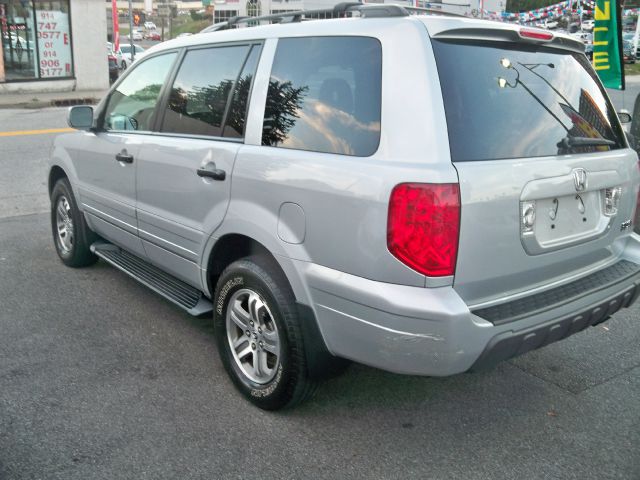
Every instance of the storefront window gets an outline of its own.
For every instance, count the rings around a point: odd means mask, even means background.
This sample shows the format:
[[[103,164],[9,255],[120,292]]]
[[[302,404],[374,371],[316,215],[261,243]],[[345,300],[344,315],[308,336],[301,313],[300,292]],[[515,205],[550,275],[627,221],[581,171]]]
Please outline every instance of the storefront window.
[[[2,49],[2,59],[0,59],[0,82],[41,79],[69,78],[73,76],[73,71],[69,7],[69,0],[48,1],[44,0],[0,0],[0,25]]]

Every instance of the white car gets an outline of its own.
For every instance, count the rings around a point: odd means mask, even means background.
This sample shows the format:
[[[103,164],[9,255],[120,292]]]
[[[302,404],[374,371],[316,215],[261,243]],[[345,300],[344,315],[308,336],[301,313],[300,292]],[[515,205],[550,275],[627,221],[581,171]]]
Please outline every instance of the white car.
[[[146,21],[148,22],[144,22],[144,28],[147,30],[156,30],[157,27],[156,27],[155,23],[154,23],[150,21]]]
[[[594,27],[595,21],[592,19],[588,19],[590,20],[586,20],[582,21],[582,30],[587,31],[592,31]]]
[[[135,29],[129,34],[124,36],[125,39],[129,41],[133,40],[134,41],[142,41],[143,39],[142,31]]]
[[[138,45],[133,45],[135,50],[132,60],[131,55],[131,44],[121,44],[119,50],[114,53],[118,59],[118,64],[121,69],[125,70],[145,52],[145,49]]]

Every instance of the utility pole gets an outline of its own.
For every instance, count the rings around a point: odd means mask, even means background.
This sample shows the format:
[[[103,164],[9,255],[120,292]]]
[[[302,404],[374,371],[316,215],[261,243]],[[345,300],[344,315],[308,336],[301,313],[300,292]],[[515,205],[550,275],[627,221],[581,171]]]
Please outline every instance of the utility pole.
[[[166,11],[166,0],[162,0],[162,4],[158,6],[158,13],[162,20],[161,34],[161,38],[164,43],[165,39],[165,33]]]
[[[134,61],[135,55],[135,49],[133,43],[133,17],[132,0],[129,0],[128,4],[129,8],[129,26],[130,28],[129,33],[130,51],[130,55],[131,63],[135,62]]]

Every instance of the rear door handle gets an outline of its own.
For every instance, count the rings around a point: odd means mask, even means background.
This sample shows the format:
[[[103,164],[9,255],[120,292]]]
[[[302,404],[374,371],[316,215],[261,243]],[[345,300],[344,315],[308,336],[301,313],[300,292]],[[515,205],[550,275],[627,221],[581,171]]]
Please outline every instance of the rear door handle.
[[[224,181],[226,177],[226,173],[224,170],[215,168],[215,164],[209,164],[204,168],[199,168],[197,171],[197,175],[201,177],[211,178],[211,179],[219,181]]]
[[[126,150],[125,150],[120,153],[116,154],[115,158],[116,158],[117,161],[130,164],[133,163],[134,157],[126,152]]]

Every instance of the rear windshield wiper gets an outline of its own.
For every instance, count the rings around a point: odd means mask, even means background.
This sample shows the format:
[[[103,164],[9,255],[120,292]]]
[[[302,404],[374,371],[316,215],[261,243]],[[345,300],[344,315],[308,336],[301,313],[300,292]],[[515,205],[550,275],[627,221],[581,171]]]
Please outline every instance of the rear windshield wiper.
[[[575,147],[588,146],[615,146],[616,142],[607,139],[601,138],[579,137],[565,137],[557,145],[559,148],[568,149]]]

